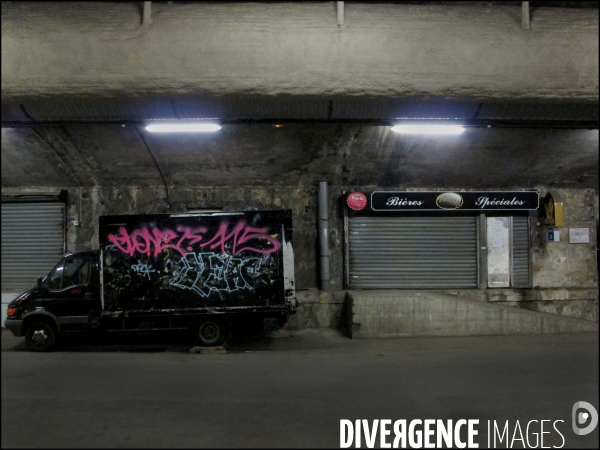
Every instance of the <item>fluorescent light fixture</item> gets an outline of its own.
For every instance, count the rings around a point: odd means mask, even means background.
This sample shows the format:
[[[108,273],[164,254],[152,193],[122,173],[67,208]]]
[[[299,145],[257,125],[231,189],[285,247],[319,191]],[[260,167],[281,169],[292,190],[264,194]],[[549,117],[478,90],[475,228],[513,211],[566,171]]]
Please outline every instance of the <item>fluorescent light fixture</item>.
[[[165,123],[148,125],[144,128],[149,132],[168,133],[186,133],[209,132],[219,131],[222,127],[220,125],[212,123],[189,123],[191,122],[183,123],[172,122],[170,123]]]
[[[458,125],[424,124],[407,124],[403,125],[398,125],[391,127],[392,131],[399,133],[414,134],[449,135],[460,134],[466,129],[462,126]]]

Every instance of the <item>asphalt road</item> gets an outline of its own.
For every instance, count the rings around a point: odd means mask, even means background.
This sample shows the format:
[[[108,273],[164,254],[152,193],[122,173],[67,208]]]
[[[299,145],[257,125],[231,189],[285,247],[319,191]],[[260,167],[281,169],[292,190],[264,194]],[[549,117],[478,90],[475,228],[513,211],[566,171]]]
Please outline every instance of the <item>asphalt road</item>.
[[[332,330],[274,333],[270,339],[257,336],[236,338],[223,354],[190,354],[188,343],[176,336],[160,335],[98,339],[70,339],[53,353],[33,353],[25,350],[23,341],[2,329],[2,448],[60,448],[277,447],[317,447],[340,448],[340,420],[372,419],[407,420],[424,419],[480,420],[473,440],[482,448],[488,447],[487,423],[509,430],[502,443],[496,442],[495,448],[533,446],[543,430],[543,447],[599,448],[598,428],[583,437],[572,431],[571,408],[576,401],[587,401],[599,410],[599,341],[597,333],[515,336],[351,340]],[[461,427],[460,439],[466,442],[465,427]],[[394,431],[384,443],[394,441]],[[364,434],[360,443],[366,449]]]

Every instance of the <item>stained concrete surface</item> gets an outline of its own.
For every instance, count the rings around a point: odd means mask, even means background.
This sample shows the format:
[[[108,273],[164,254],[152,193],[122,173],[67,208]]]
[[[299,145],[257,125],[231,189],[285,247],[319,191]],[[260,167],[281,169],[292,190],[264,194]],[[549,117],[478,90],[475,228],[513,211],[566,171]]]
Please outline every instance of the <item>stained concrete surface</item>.
[[[304,201],[305,191],[314,192],[320,181],[327,180],[330,186],[346,190],[360,187],[444,189],[534,189],[542,186],[598,189],[598,129],[469,128],[459,136],[394,134],[390,127],[357,124],[289,123],[277,130],[268,124],[225,124],[219,132],[200,136],[181,134],[150,134],[141,127],[91,124],[84,126],[78,124],[61,127],[2,128],[2,188],[20,188],[22,194],[32,186],[42,188],[69,188],[70,201],[76,193],[75,187],[84,189],[86,209],[104,202],[108,208],[141,210],[164,207],[161,200],[165,197],[162,176],[169,189],[173,212],[186,206],[209,209],[226,207],[233,201],[251,207],[280,202],[280,206],[288,208]],[[568,200],[567,220],[590,220],[592,193],[563,194]]]
[[[565,441],[564,448],[598,448],[598,429],[586,436],[576,436],[571,429],[571,408],[576,401],[587,401],[599,409],[598,333],[509,336],[351,340],[332,330],[309,330],[273,333],[270,337],[251,336],[239,337],[229,344],[227,354],[199,355],[188,353],[189,347],[179,336],[113,337],[102,339],[69,339],[55,352],[42,354],[25,351],[23,340],[2,329],[2,448],[181,447],[339,447],[340,419],[480,419],[478,442],[481,448],[487,447],[486,421],[495,420],[502,426],[509,419],[511,433],[518,419],[523,429],[530,420],[565,420],[556,424]],[[561,437],[555,432],[545,435],[544,446],[562,446]]]
[[[598,332],[598,323],[574,318],[510,307],[498,304],[478,301],[433,291],[413,290],[348,290],[348,296],[352,313],[352,338],[376,338],[410,336],[458,336],[531,334],[585,332]]]
[[[598,11],[594,8],[534,8],[531,31],[521,30],[521,5],[490,1],[482,5],[421,5],[348,2],[344,10],[344,25],[338,27],[334,2],[240,2],[156,3],[152,5],[152,26],[142,26],[140,5],[129,2],[114,3],[6,2],[2,6],[2,101],[26,97],[96,95],[101,98],[166,94],[173,96],[211,95],[214,99],[232,93],[263,95],[291,95],[384,97],[528,100],[532,103],[560,99],[598,101]],[[214,117],[183,103],[179,112],[190,117]],[[44,114],[44,108],[33,111],[34,118]]]

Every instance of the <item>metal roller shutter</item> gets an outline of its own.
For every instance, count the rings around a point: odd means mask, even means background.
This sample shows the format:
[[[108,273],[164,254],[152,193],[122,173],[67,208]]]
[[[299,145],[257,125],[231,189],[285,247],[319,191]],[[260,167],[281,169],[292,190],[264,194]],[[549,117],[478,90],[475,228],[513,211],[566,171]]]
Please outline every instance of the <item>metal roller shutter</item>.
[[[512,217],[512,287],[517,288],[526,288],[531,286],[530,277],[529,262],[530,258],[529,249],[529,236],[528,217]]]
[[[19,292],[34,286],[38,277],[47,275],[64,253],[65,247],[65,204],[58,202],[53,203],[3,203],[1,213],[1,238],[2,254],[1,259],[2,265],[1,280],[3,292]]]
[[[355,217],[348,220],[349,279],[350,289],[425,289],[448,288],[477,288],[478,282],[477,217]]]

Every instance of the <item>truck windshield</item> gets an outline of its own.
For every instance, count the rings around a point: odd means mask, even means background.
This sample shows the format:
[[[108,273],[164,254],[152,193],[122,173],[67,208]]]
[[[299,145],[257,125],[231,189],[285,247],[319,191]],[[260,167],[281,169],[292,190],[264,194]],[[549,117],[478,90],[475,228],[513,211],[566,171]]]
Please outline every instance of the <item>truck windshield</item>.
[[[52,271],[48,279],[47,289],[54,291],[67,289],[72,286],[81,285],[87,285],[89,281],[89,276],[90,262],[89,258],[73,257],[65,260]]]

